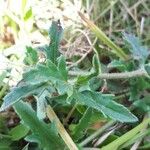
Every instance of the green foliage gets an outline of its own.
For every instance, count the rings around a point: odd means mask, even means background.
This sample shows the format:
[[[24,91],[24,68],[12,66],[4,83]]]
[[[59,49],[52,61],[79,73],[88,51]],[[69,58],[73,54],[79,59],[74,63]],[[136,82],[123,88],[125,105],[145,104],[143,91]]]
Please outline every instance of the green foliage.
[[[7,72],[5,72],[5,71],[1,73],[0,76],[0,86],[4,85],[2,84],[4,79],[6,78]]]
[[[24,60],[24,63],[28,65],[35,65],[38,61],[38,54],[36,50],[31,47],[26,47],[26,56]]]
[[[128,132],[123,135],[119,138],[115,140],[106,146],[105,146],[100,149],[104,150],[108,150],[114,148],[112,149],[116,150],[120,147],[126,142],[130,140],[135,136],[146,126],[150,123],[150,119],[147,119],[145,120],[140,124]]]
[[[17,141],[24,137],[28,134],[29,130],[29,128],[23,124],[20,124],[10,130],[9,134],[10,134],[13,141]]]
[[[59,55],[60,55],[59,50],[59,46],[62,34],[63,29],[62,28],[60,24],[60,21],[54,22],[56,21],[53,21],[49,31],[50,43],[50,45],[45,47],[45,51],[46,53],[47,59],[51,60],[53,63],[56,63],[56,61]]]
[[[108,38],[106,34],[91,21],[86,18],[83,14],[79,12],[80,17],[84,20],[87,25],[96,36],[99,40],[100,40],[110,48],[111,48],[116,55],[120,58],[124,60],[128,59],[127,58],[127,56],[122,49],[118,46],[112,41],[110,41],[112,40]]]
[[[67,71],[64,71],[67,69],[65,69],[62,71],[63,68],[60,68],[60,62],[58,67],[53,63],[49,60],[47,60],[46,64],[38,64],[32,69],[27,72],[24,73],[23,76],[25,82],[32,84],[36,84],[44,82],[50,81],[54,83],[57,81],[65,81],[67,77]]]
[[[145,65],[145,69],[149,76],[150,76],[150,63]]]
[[[17,102],[23,98],[28,97],[26,96],[30,96],[37,93],[42,90],[46,87],[46,83],[41,83],[43,84],[29,85],[30,84],[20,86],[18,87],[13,88],[13,90],[8,94],[4,97],[4,102],[1,107],[0,111],[2,111],[12,105]]]
[[[88,129],[86,128],[90,125],[90,121],[93,114],[93,112],[91,108],[87,108],[87,109],[80,120],[79,121],[79,122],[75,127],[73,131],[73,138],[76,140],[80,138],[80,139],[84,136],[84,132],[86,132],[83,130]]]
[[[68,71],[67,71],[65,58],[62,56],[61,55],[58,59],[58,69],[60,72],[65,81],[67,81],[68,77]]]
[[[30,139],[32,141],[37,142],[40,146],[41,147],[46,150],[61,149],[65,146],[64,145],[60,138],[55,130],[53,123],[49,125],[45,124],[44,122],[39,120],[36,115],[36,113],[29,105],[29,104],[23,102],[19,102],[15,104],[14,107],[17,113],[20,117],[26,126],[30,128],[32,132],[32,135],[28,135],[30,136],[25,139],[29,140]]]
[[[141,94],[139,93],[150,88],[149,80],[145,79],[145,77],[141,77],[133,79],[129,79],[117,82],[115,80],[115,87],[112,81],[106,81],[110,89],[109,93],[106,89],[106,93],[102,91],[106,86],[104,82],[100,77],[102,74],[102,70],[107,71],[100,62],[98,54],[94,55],[92,61],[92,67],[88,69],[89,73],[73,77],[69,75],[69,71],[67,67],[65,57],[59,54],[59,45],[61,40],[62,28],[59,21],[52,23],[49,33],[50,39],[51,40],[49,45],[43,47],[46,58],[45,62],[39,63],[37,50],[27,46],[26,56],[24,62],[29,66],[23,74],[22,79],[17,86],[10,91],[4,98],[4,101],[1,107],[0,111],[3,111],[10,106],[13,106],[16,112],[21,119],[22,123],[11,130],[9,133],[11,140],[16,141],[24,137],[26,141],[38,143],[39,147],[46,150],[55,149],[61,149],[65,148],[64,144],[58,133],[55,125],[55,121],[50,123],[42,121],[47,117],[46,110],[48,104],[50,104],[57,113],[61,121],[67,120],[64,116],[68,115],[67,117],[71,114],[71,118],[68,122],[71,120],[70,126],[75,125],[70,134],[75,141],[82,140],[84,135],[88,135],[87,130],[91,123],[99,120],[99,119],[107,121],[111,119],[123,123],[133,123],[138,121],[138,118],[131,113],[124,105],[124,101],[117,102],[115,95],[110,93],[120,92],[120,87],[128,85],[130,88],[128,100],[129,98],[136,109],[143,109],[143,111],[148,112],[149,110],[149,105],[145,93]],[[109,64],[107,69],[116,69],[123,72],[133,70],[140,66],[144,67],[149,75],[149,64],[146,64],[149,53],[140,43],[136,37],[125,33],[125,38],[132,48],[130,52],[133,54],[133,60],[128,62],[120,60],[112,60]],[[93,25],[92,29],[101,40],[104,36],[103,42],[113,49],[118,56],[124,60],[128,57],[123,51],[105,36],[102,31],[92,24]],[[31,102],[31,105],[22,101],[27,99],[30,96],[34,97],[35,102]],[[25,17],[30,16],[31,11],[27,11]],[[67,111],[74,106],[74,113],[71,111]],[[120,144],[126,142],[123,137],[124,142],[121,140]],[[139,61],[137,66],[135,59]],[[69,125],[64,123],[67,129]],[[140,96],[143,96],[142,102]],[[136,129],[136,133],[140,131]],[[118,137],[116,141],[120,141]],[[119,143],[116,147],[120,147]],[[120,99],[122,101],[122,94]]]
[[[118,60],[113,60],[112,62],[111,60],[111,64],[110,62],[107,67],[110,68],[117,68],[121,70],[122,71],[123,69],[123,71],[126,70],[127,70],[127,66],[126,66],[124,61]]]
[[[36,95],[37,103],[37,117],[42,120],[43,119],[46,117],[46,109],[45,111],[46,107],[45,109],[46,104],[45,97],[46,97],[50,94],[49,93],[47,90],[43,90],[37,97]]]
[[[81,105],[85,105],[89,107],[91,107],[101,112],[106,116],[108,116],[113,119],[122,122],[134,122],[138,121],[138,119],[128,111],[128,109],[112,100],[113,98],[113,96],[112,95],[102,94],[97,92],[89,91],[84,91],[80,93],[78,91],[74,96],[75,100],[76,98],[77,103]]]
[[[11,142],[12,144],[11,137],[8,138],[4,137],[6,138],[1,138],[0,145],[0,149],[2,150],[6,149],[4,150],[11,150],[10,147]]]
[[[97,74],[101,73],[101,67],[100,62],[98,57],[98,53],[97,55],[94,55],[93,58],[93,67],[95,75],[99,75]]]
[[[32,8],[29,8],[25,14],[24,17],[25,22],[26,21],[31,18],[33,14],[32,13]]]
[[[138,110],[145,112],[145,113],[150,111],[150,100],[149,102],[150,96],[146,95],[148,96],[146,96],[143,98],[138,100],[133,103],[135,107],[136,106],[138,108],[140,109]]]
[[[123,33],[124,37],[125,40],[130,44],[130,48],[129,49],[134,59],[136,59],[142,61],[143,63],[145,62],[147,58],[150,53],[149,53],[147,48],[143,46],[142,45],[139,39],[133,35],[131,34]]]

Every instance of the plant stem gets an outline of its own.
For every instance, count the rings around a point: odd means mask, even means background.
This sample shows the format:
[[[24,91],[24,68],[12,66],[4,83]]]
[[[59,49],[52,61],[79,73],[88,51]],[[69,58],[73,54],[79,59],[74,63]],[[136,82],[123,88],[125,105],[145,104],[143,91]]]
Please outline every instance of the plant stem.
[[[82,146],[85,146],[87,144],[95,138],[105,130],[117,122],[115,121],[111,121],[109,122],[103,126],[94,133],[88,137],[78,145]]]
[[[57,116],[50,105],[48,105],[46,109],[47,115],[50,120],[51,121],[55,121],[58,131],[60,135],[70,150],[78,150],[77,146],[75,144],[67,132]]]
[[[66,125],[69,119],[73,113],[76,108],[77,105],[74,105],[73,107],[69,112],[66,118],[64,119],[63,124],[64,125]]]
[[[101,148],[101,150],[113,150],[111,149],[116,150],[119,148],[117,147],[119,147],[126,142],[131,139],[139,132],[144,128],[150,123],[150,118],[145,120],[144,121],[134,128],[128,132],[117,139],[109,144]]]
[[[142,68],[134,71],[129,72],[115,73],[101,73],[99,76],[98,74],[98,78],[103,79],[126,79],[130,78],[141,77],[143,76],[148,77],[148,75],[146,71]],[[84,76],[89,75],[89,72],[77,71],[79,72],[73,71],[69,71],[69,75],[74,76]]]

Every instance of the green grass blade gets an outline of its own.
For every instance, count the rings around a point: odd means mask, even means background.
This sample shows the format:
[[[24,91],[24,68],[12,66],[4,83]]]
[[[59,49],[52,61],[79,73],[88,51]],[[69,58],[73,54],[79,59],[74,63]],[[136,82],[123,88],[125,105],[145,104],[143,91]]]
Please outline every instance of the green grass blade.
[[[120,146],[131,139],[138,133],[146,126],[150,123],[150,118],[145,120],[143,121],[145,122],[143,122],[131,130],[120,137],[114,141],[107,145],[101,148],[101,150],[113,150],[111,149],[116,150],[120,147]]]

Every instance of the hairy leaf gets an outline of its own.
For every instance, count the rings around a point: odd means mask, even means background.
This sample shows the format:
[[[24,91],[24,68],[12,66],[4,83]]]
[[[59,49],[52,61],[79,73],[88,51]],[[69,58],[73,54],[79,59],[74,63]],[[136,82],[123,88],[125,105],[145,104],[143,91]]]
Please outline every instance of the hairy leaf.
[[[110,68],[117,68],[121,70],[126,70],[127,68],[124,61],[118,60],[114,60],[110,63],[109,63],[107,67]]]
[[[46,102],[45,97],[51,94],[48,92],[50,91],[44,90],[40,93],[41,94],[36,97],[37,101],[37,117],[42,120],[43,119],[46,117],[46,107],[45,109],[46,105]]]
[[[30,128],[33,133],[34,137],[38,139],[36,140],[40,142],[38,143],[42,148],[46,150],[63,149],[64,145],[62,141],[56,132],[56,130],[55,129],[50,127],[50,125],[48,125],[42,121],[41,121],[37,118],[36,113],[30,106],[30,105],[24,102],[21,101],[17,103],[14,106],[15,109],[20,118],[23,120],[24,124],[25,124]]]
[[[13,88],[11,92],[7,94],[4,98],[4,101],[0,109],[0,111],[2,111],[12,105],[17,102],[22,98],[24,98],[31,95],[35,94],[42,90],[43,88],[47,87],[47,84],[43,83],[42,84],[30,85],[29,84],[23,85],[22,86]]]
[[[64,104],[64,106],[69,104],[66,102],[67,96],[67,94],[65,94],[63,95],[51,97],[46,97],[46,100],[49,101],[47,102],[51,104],[51,103],[55,101],[57,103],[63,106]]]
[[[67,81],[68,75],[68,71],[67,71],[65,58],[62,56],[61,55],[58,59],[58,69],[61,73],[65,81]]]
[[[52,62],[56,64],[56,61],[59,55],[60,55],[59,50],[59,46],[62,34],[63,29],[62,28],[60,22],[61,21],[54,22],[56,21],[53,21],[49,31],[50,42],[49,46],[45,47],[46,55],[47,55],[47,59],[51,60]]]
[[[149,53],[147,48],[143,46],[142,45],[139,39],[133,35],[131,34],[123,33],[124,37],[125,40],[130,44],[131,48],[132,49],[129,49],[135,59],[145,61],[150,53]]]
[[[62,73],[57,67],[55,64],[50,61],[49,62],[48,60],[46,65],[40,64],[39,64],[34,68],[23,74],[23,78],[25,82],[27,82],[31,84],[35,84],[43,82],[52,81],[53,83],[60,80],[64,80],[64,77]]]
[[[144,111],[145,113],[150,111],[150,103],[149,99],[150,101],[150,96],[148,95],[143,98],[135,101],[133,104],[135,107],[139,108],[140,111]]]
[[[38,61],[38,55],[36,50],[31,47],[26,47],[26,56],[24,60],[24,63],[28,65],[33,65],[37,63]]]
[[[59,81],[57,82],[56,83],[56,87],[58,91],[58,92],[61,96],[63,94],[68,93],[68,95],[72,95],[73,91],[73,86],[65,81]]]
[[[103,81],[101,80],[98,79],[100,78],[94,77],[89,80],[89,85],[90,89],[94,91],[98,90],[103,83]]]
[[[133,115],[133,114],[129,112],[129,110],[122,105],[112,100],[112,95],[106,95],[97,92],[87,91],[80,92],[82,93],[77,92],[74,97],[77,101],[78,104],[85,105],[89,107],[91,107],[97,110],[102,112],[105,115],[115,120],[117,120],[121,122],[135,122],[139,120]]]
[[[93,114],[93,112],[91,108],[87,108],[87,109],[80,120],[79,123],[78,123],[73,131],[73,136],[75,140],[76,140],[84,136],[84,132],[87,128],[89,126],[90,120]]]

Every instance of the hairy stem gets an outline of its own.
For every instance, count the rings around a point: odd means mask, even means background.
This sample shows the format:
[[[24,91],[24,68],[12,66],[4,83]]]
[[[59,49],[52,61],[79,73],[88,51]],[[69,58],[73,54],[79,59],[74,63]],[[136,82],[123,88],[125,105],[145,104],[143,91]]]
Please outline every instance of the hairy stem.
[[[134,71],[129,72],[115,73],[101,73],[99,76],[98,74],[98,78],[103,79],[126,79],[130,78],[141,77],[143,76],[148,77],[148,75],[146,71],[144,71],[146,70],[142,68]],[[89,75],[89,72],[77,71],[79,72],[73,71],[69,71],[69,75],[74,76],[82,76]]]

